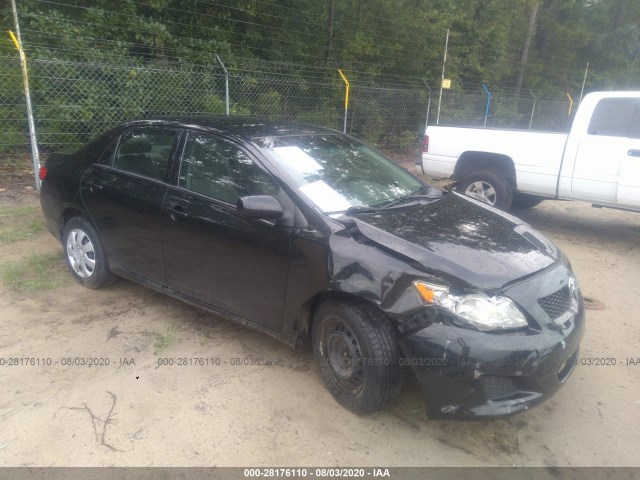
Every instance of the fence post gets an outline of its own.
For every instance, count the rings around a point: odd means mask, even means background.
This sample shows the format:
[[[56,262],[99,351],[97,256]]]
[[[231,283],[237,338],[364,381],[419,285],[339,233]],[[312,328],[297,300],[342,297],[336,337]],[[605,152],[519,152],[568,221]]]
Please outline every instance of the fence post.
[[[532,90],[530,88],[529,91],[534,100],[533,103],[530,119],[529,128],[530,131],[532,128],[532,124],[535,110],[537,98],[535,96]]]
[[[339,74],[345,84],[345,105],[344,116],[343,133],[346,134],[347,132],[347,119],[348,113],[349,93],[350,85],[347,79],[344,75],[341,69],[338,69]]]
[[[447,29],[446,36],[444,53],[443,60],[443,64],[441,78],[440,90],[439,97],[437,113],[436,123],[438,126],[440,116],[442,97],[443,91],[443,87],[445,76],[445,69],[447,57],[449,38],[449,29]]]
[[[582,100],[588,72],[590,62],[588,61],[586,65],[585,73],[584,76],[579,100],[579,104],[580,104]]]
[[[229,116],[230,114],[230,106],[229,83],[229,75],[227,70],[219,56],[219,55],[216,54],[216,59],[220,65],[224,72],[225,78],[225,97],[226,115]]]
[[[427,109],[425,127],[425,130],[429,123],[430,105],[431,101],[432,91],[430,87],[425,79],[422,79],[422,81],[428,90],[429,91],[429,95]]]
[[[487,100],[485,108],[484,127],[486,127],[487,119],[489,115],[490,105],[492,97],[492,96],[489,90],[485,84],[482,84],[482,87],[485,92],[487,96]]]
[[[39,177],[40,163],[39,152],[37,144],[35,125],[30,94],[26,56],[22,47],[18,18],[15,0],[11,0],[12,7],[17,37],[10,30],[9,33],[11,38],[19,53],[22,70],[24,87],[29,129],[29,134],[32,153],[32,160],[34,172],[35,187],[38,191],[40,188],[40,181]]]

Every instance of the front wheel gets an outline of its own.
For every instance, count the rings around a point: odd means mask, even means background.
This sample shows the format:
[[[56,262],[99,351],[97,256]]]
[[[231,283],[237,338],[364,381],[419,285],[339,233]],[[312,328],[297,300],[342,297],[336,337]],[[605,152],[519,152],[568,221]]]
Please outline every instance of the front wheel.
[[[506,211],[510,208],[513,195],[511,186],[507,180],[497,173],[491,170],[479,170],[471,173],[464,177],[460,182],[457,188],[459,192],[500,209]]]
[[[98,236],[91,224],[85,219],[81,217],[72,217],[65,226],[63,235],[65,252],[65,259],[70,271],[79,283],[86,287],[95,289],[112,284],[117,278],[108,268],[104,251]]]
[[[374,307],[365,304],[330,301],[320,306],[314,317],[312,332],[313,351],[322,376],[330,392],[341,405],[356,413],[370,413],[384,408],[395,398],[400,389],[402,371],[399,360],[400,352],[394,331],[385,315]]]

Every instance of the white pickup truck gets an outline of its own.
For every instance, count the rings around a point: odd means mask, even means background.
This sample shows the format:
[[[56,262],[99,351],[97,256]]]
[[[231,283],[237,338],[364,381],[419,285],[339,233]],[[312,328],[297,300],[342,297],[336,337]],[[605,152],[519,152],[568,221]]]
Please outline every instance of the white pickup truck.
[[[457,182],[457,190],[507,211],[512,206],[519,208],[531,208],[545,199],[581,200],[591,202],[595,206],[640,211],[640,92],[597,92],[585,96],[577,111],[569,134],[483,128],[428,126],[426,130],[423,155],[416,165],[421,173],[436,178],[451,178]]]

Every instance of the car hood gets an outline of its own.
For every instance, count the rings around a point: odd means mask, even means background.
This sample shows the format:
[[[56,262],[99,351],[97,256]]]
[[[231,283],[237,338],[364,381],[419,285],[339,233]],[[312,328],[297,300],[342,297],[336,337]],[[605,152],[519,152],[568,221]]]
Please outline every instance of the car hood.
[[[442,277],[459,285],[482,289],[498,289],[509,283],[537,272],[555,263],[560,255],[555,245],[527,224],[512,216],[480,203],[452,193],[444,196],[441,200],[425,205],[410,205],[373,213],[357,213],[352,216],[356,229],[366,238],[384,248],[418,263],[431,274]]]

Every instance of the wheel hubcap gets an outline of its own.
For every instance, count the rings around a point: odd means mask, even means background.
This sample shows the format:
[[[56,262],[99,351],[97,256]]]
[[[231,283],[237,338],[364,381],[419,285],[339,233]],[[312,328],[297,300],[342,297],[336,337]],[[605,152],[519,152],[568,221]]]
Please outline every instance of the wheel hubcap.
[[[477,181],[470,184],[465,191],[465,194],[478,200],[491,205],[495,205],[496,199],[496,191],[492,185],[484,181]]]
[[[94,247],[90,239],[86,233],[79,229],[72,229],[67,236],[66,248],[67,256],[69,263],[76,274],[80,277],[85,279],[91,277],[95,271],[96,266],[95,253]]]
[[[330,372],[335,381],[344,389],[348,391],[352,394],[357,394],[362,388],[364,381],[364,364],[360,347],[357,339],[349,327],[339,319],[335,317],[328,321],[323,333],[323,338],[326,349],[326,357]]]

